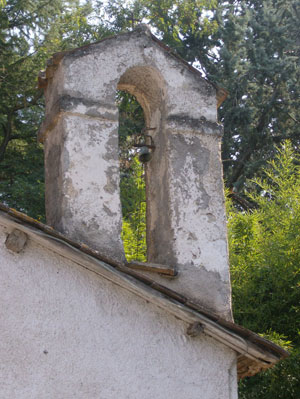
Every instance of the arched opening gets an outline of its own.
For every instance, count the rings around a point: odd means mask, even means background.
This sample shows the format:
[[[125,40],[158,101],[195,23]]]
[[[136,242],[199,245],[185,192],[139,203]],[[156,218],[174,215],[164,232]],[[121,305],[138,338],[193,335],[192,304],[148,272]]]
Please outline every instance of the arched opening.
[[[162,105],[164,98],[164,83],[160,74],[155,68],[147,66],[130,67],[121,77],[117,87],[117,104],[119,108],[119,144],[120,166],[120,188],[123,219],[122,239],[127,260],[147,261],[149,254],[148,248],[150,227],[150,202],[148,196],[151,172],[153,168],[152,160],[146,163],[140,162],[138,158],[143,158],[143,162],[149,156],[154,156],[154,143],[160,129]],[[142,156],[144,150],[149,152]],[[146,142],[146,146],[141,145]]]
[[[116,101],[119,109],[119,153],[120,175],[120,194],[123,220],[122,221],[122,238],[125,254],[127,261],[137,260],[143,262],[147,260],[146,229],[146,192],[145,171],[144,164],[139,160],[138,153],[138,149],[134,147],[134,143],[137,136],[145,127],[144,111],[134,96],[123,91],[117,91]]]

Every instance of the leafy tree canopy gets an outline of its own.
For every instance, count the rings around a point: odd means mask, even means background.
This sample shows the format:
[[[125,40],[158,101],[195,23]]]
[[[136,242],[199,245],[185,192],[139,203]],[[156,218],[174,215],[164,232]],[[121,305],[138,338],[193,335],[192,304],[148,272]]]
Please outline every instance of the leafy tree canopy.
[[[0,200],[24,211],[30,215],[40,218],[44,218],[43,156],[41,147],[36,144],[36,139],[38,127],[42,120],[44,111],[43,94],[36,86],[38,71],[44,68],[47,58],[57,51],[64,49],[81,45],[88,41],[92,41],[107,33],[107,29],[99,25],[95,26],[89,23],[88,18],[92,11],[91,4],[80,5],[79,1],[49,0],[32,1],[28,0],[10,0],[2,4],[0,11],[0,127],[0,162],[1,166],[0,179]]]
[[[229,206],[229,223],[230,259],[232,270],[233,302],[236,321],[290,348],[292,356],[274,368],[241,383],[240,398],[295,399],[300,398],[299,331],[299,205],[300,184],[299,175],[299,107],[300,5],[296,0],[155,0],[109,1],[105,10],[101,1],[85,2],[74,0],[0,0],[0,200],[40,219],[44,219],[43,151],[36,143],[36,132],[43,116],[44,105],[41,92],[36,89],[36,77],[48,57],[56,51],[79,46],[98,39],[110,33],[131,29],[141,21],[149,22],[159,37],[187,60],[197,66],[211,80],[228,91],[228,97],[219,110],[219,120],[225,125],[222,152],[225,179],[234,203]],[[142,168],[131,154],[130,139],[132,133],[141,131],[143,120],[141,108],[131,96],[119,94],[117,98],[120,110],[121,195],[124,218],[123,240],[129,259],[145,260],[145,194]],[[291,141],[279,150],[277,146],[287,138]]]
[[[299,26],[300,14],[299,2],[292,0],[283,0],[186,1],[154,0],[150,1],[137,0],[125,4],[120,1],[111,2],[108,6],[107,10],[111,17],[115,29],[129,29],[138,21],[148,21],[163,41],[177,51],[182,57],[199,67],[208,78],[228,91],[228,97],[219,110],[219,119],[224,125],[224,135],[222,152],[224,167],[224,176],[234,198],[244,209],[248,203],[241,201],[246,179],[260,174],[261,169],[274,155],[274,147],[289,138],[294,145],[299,145],[300,132],[299,128],[300,122],[296,112],[299,107],[300,91],[299,79],[300,73],[300,30]]]
[[[300,249],[300,156],[292,147],[290,143],[286,142],[283,147],[279,149],[275,159],[269,162],[267,167],[263,169],[263,177],[249,182],[247,194],[249,198],[256,206],[254,210],[243,212],[238,211],[229,200],[228,213],[228,225],[233,304],[233,311],[236,322],[265,336],[290,350],[292,356],[274,368],[253,378],[244,381],[241,385],[241,398],[296,399],[300,394]]]

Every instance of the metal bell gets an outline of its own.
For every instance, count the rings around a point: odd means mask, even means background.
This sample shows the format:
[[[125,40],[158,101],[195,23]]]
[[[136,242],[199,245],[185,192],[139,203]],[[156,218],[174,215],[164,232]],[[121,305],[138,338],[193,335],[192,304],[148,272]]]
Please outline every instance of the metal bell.
[[[139,159],[141,163],[146,163],[150,161],[152,157],[152,155],[150,151],[148,146],[142,146],[139,152]]]
[[[150,161],[152,157],[152,154],[155,149],[155,145],[154,144],[153,139],[150,135],[146,134],[145,135],[145,131],[150,130],[155,130],[155,128],[144,128],[141,133],[135,137],[135,141],[134,146],[135,147],[139,148],[138,155],[139,155],[139,159],[141,163],[146,163]]]

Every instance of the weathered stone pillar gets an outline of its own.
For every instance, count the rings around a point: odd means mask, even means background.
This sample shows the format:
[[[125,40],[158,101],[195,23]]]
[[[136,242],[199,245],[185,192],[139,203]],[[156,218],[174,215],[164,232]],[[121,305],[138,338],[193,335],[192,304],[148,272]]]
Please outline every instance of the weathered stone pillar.
[[[77,241],[81,241],[95,249],[100,249],[101,252],[119,260],[125,259],[121,237],[122,218],[119,189],[118,125],[118,111],[113,103],[105,112],[100,110],[86,113],[86,107],[83,103],[68,101],[64,98],[59,100],[65,110],[60,109],[59,117],[55,116],[57,120],[50,134],[46,134],[45,145],[46,210],[47,223]],[[48,119],[50,127],[52,122]],[[81,113],[84,109],[85,113]]]
[[[157,145],[153,159],[147,167],[148,181],[148,261],[177,266],[178,275],[176,279],[165,282],[169,287],[182,293],[210,309],[218,312],[227,318],[231,319],[231,294],[228,257],[225,210],[220,150],[222,127],[214,122],[208,122],[205,118],[197,120],[184,116],[169,115],[165,127],[160,133],[161,137],[156,137],[155,141]],[[163,283],[163,278],[158,278],[159,283]]]
[[[118,163],[117,110],[114,102],[117,89],[127,91],[135,96],[143,108],[147,126],[156,146],[152,159],[146,167],[147,193],[147,244],[149,261],[175,266],[178,271],[178,278],[166,279],[155,273],[150,274],[151,278],[226,318],[231,319],[231,297],[221,161],[220,157],[221,129],[217,122],[217,88],[204,79],[200,73],[175,55],[158,40],[144,25],[131,32],[64,53],[54,55],[41,82],[46,89],[46,118],[41,130],[41,140],[45,141],[46,187],[47,221],[56,228],[76,240],[82,241],[120,261],[125,260],[121,240],[121,225],[122,217],[119,192],[119,167]]]

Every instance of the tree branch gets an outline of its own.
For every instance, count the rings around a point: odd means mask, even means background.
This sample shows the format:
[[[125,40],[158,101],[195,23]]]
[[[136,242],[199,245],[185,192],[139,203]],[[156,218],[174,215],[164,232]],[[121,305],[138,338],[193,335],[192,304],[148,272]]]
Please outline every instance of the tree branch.
[[[9,141],[17,139],[23,140],[21,139],[27,140],[25,139],[36,137],[36,132],[26,135],[12,135],[11,134],[10,139]]]
[[[250,148],[249,143],[246,150],[243,154],[240,159],[237,163],[237,167],[233,175],[229,181],[229,185],[231,188],[238,179],[242,173],[246,164],[249,160],[253,152],[256,150],[259,143],[257,136],[264,128],[268,119],[268,113],[276,97],[277,93],[277,89],[275,89],[271,99],[265,107],[263,111],[255,128],[256,135],[253,135],[252,146]]]
[[[289,112],[288,115],[295,123],[296,123],[300,124],[300,121],[299,121],[293,117]]]
[[[43,96],[43,91],[41,90],[37,90],[37,91],[33,98],[29,103],[28,101],[25,105],[24,103],[17,105],[13,108],[12,112],[14,112],[18,111],[22,109],[28,108],[28,107],[36,105],[38,100]]]
[[[3,130],[4,132],[4,137],[0,146],[0,161],[1,163],[4,159],[6,149],[11,137],[12,127],[12,118],[10,113],[7,118],[7,121],[6,125]]]
[[[233,201],[234,201],[246,211],[256,208],[255,204],[252,203],[247,200],[238,194],[232,191],[231,192],[229,195],[230,199],[231,197]]]

